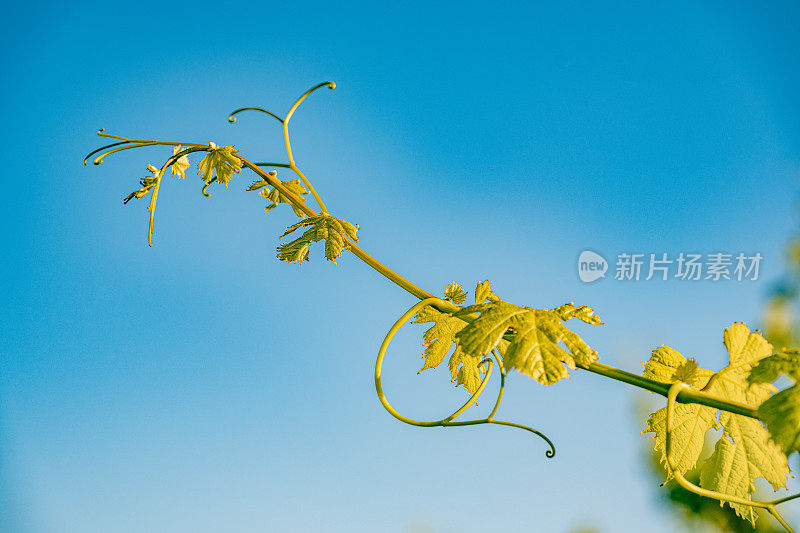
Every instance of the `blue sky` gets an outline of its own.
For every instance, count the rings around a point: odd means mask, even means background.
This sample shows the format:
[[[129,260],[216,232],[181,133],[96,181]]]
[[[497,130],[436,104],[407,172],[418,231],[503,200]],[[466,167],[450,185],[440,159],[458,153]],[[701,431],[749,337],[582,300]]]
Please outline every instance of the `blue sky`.
[[[294,155],[336,215],[360,224],[364,248],[427,290],[438,291],[454,279],[469,288],[488,277],[501,297],[522,305],[551,307],[570,301],[594,307],[607,325],[577,329],[607,363],[637,372],[654,347],[667,343],[714,369],[723,365],[722,330],[736,319],[757,326],[764,298],[782,269],[783,249],[795,230],[800,165],[798,9],[794,3],[681,2],[658,6],[632,3],[452,4],[222,3],[55,4],[30,2],[8,5],[0,26],[6,193],[3,197],[3,321],[0,327],[0,524],[8,531],[386,531],[391,532],[568,531],[592,523],[602,531],[673,531],[678,526],[657,502],[658,483],[645,469],[640,405],[654,397],[597,376],[575,372],[570,380],[545,388],[520,375],[510,375],[501,416],[540,428],[557,443],[558,456],[547,461],[541,441],[507,428],[418,429],[402,425],[382,410],[372,384],[373,361],[384,332],[414,300],[348,255],[335,268],[312,249],[312,261],[299,267],[274,260],[275,239],[294,218],[285,206],[265,216],[262,199],[242,192],[249,175],[204,199],[195,175],[161,187],[153,249],[146,247],[146,204],[121,205],[149,164],[162,162],[168,150],[128,151],[92,169],[81,166],[83,155],[100,145],[96,129],[137,137],[236,145],[255,160],[283,160],[280,130],[267,116],[245,115],[233,127],[224,119],[237,106],[264,106],[282,114],[305,88],[331,78],[339,87],[312,95],[292,120]],[[577,280],[575,258],[588,247],[613,260],[617,253],[760,252],[765,258],[756,282],[602,281],[588,285]],[[419,374],[421,327],[400,332],[385,368],[385,387],[397,407],[421,418],[441,416],[464,400],[443,369]]]

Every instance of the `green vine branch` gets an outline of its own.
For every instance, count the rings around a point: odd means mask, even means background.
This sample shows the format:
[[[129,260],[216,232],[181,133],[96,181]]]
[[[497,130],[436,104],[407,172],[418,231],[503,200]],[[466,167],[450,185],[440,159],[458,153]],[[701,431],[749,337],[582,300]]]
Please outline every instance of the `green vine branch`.
[[[642,376],[597,362],[597,353],[564,324],[574,318],[593,325],[603,324],[591,308],[566,304],[550,310],[523,307],[498,299],[487,281],[477,284],[474,305],[462,306],[466,295],[460,285],[451,284],[445,292],[445,299],[439,298],[399,274],[358,246],[358,226],[331,216],[320,194],[295,163],[289,133],[289,122],[303,101],[321,87],[336,88],[330,80],[311,87],[292,104],[285,118],[260,107],[243,107],[232,112],[227,121],[236,122],[238,113],[255,110],[280,122],[288,163],[251,161],[232,146],[129,138],[98,131],[98,136],[116,141],[88,153],[83,163],[102,164],[104,157],[131,149],[158,146],[173,146],[173,153],[160,168],[148,166],[152,176],[140,179],[140,186],[123,201],[150,195],[148,241],[151,246],[156,202],[166,170],[182,178],[189,165],[187,156],[198,151],[206,153],[198,168],[204,183],[203,194],[215,183],[227,185],[233,175],[249,168],[258,178],[248,189],[271,201],[267,213],[279,203],[288,203],[301,220],[289,227],[281,239],[302,228],[303,234],[277,248],[278,259],[294,262],[306,261],[311,244],[324,241],[325,257],[333,262],[347,250],[374,270],[419,300],[395,322],[382,342],[375,365],[375,387],[380,402],[391,415],[404,423],[425,428],[493,424],[519,428],[541,437],[549,446],[545,456],[554,457],[556,447],[544,434],[528,426],[495,419],[504,393],[507,371],[515,369],[548,386],[568,376],[568,369],[580,369],[667,397],[668,407],[650,416],[646,431],[655,433],[657,451],[661,449],[671,475],[687,490],[731,504],[739,514],[755,523],[752,507],[767,509],[788,531],[792,531],[774,507],[799,495],[759,503],[750,499],[753,478],[746,478],[733,488],[738,496],[713,489],[731,481],[719,478],[724,466],[712,465],[699,487],[687,481],[682,472],[698,463],[704,432],[721,424],[726,432],[716,453],[758,453],[741,447],[756,441],[764,450],[760,461],[770,468],[766,473],[755,467],[752,474],[767,478],[775,489],[785,486],[786,456],[800,448],[800,389],[795,387],[779,393],[770,383],[781,372],[800,380],[800,355],[785,356],[751,381],[750,372],[761,361],[767,361],[773,348],[758,334],[737,323],[725,331],[725,343],[730,353],[730,365],[717,373],[705,370],[666,345],[655,349]],[[387,349],[396,332],[414,315],[414,321],[434,324],[423,334],[425,363],[420,371],[440,365],[449,352],[451,379],[469,391],[469,399],[451,415],[436,421],[417,421],[398,412],[388,401],[381,385],[381,372]],[[484,391],[496,363],[500,373],[500,388],[491,413],[484,419],[456,421]],[[298,179],[282,181],[275,170],[267,172],[264,168],[290,169]],[[702,430],[687,436],[683,428],[687,420]],[[307,205],[303,194],[312,195],[320,212]],[[672,455],[677,441],[683,448],[677,463]],[[779,434],[780,447],[772,441]],[[682,422],[673,425],[676,415]],[[767,421],[769,432],[760,423]]]

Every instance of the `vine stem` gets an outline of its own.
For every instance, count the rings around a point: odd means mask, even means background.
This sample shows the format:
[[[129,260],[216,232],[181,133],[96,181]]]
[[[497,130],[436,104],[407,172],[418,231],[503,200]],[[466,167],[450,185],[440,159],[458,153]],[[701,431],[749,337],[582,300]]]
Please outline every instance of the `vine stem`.
[[[289,137],[289,122],[299,105],[313,92],[322,87],[326,86],[331,89],[335,89],[335,83],[331,81],[326,81],[315,86],[306,91],[292,106],[286,116],[282,121],[284,139],[289,161],[289,167],[303,182],[315,199],[323,214],[328,214],[328,211],[323,201],[311,183],[296,165],[294,160]]]
[[[663,383],[604,364],[596,362],[579,367],[590,372],[635,386],[663,396],[667,397],[671,384]],[[730,412],[751,418],[758,419],[757,409],[742,403],[731,401],[698,391],[689,389],[680,391],[675,400],[680,403],[694,403]]]
[[[264,171],[259,165],[289,168],[301,179],[315,199],[324,215],[328,213],[325,204],[311,183],[295,164],[288,132],[288,124],[300,104],[312,93],[322,87],[335,88],[335,82],[327,81],[316,85],[308,90],[295,101],[284,119],[266,110],[249,107],[234,111],[227,119],[231,122],[236,121],[234,115],[241,111],[254,110],[264,112],[282,124],[284,137],[289,164],[275,163],[254,163],[239,154],[235,154],[241,161],[243,165],[254,172],[290,201],[296,207],[309,216],[319,216],[316,212],[308,206],[302,198],[287,189],[277,177]],[[449,301],[441,300],[404,277],[378,260],[361,248],[350,239],[345,237],[347,249],[369,266],[384,277],[420,300],[434,298],[429,305],[440,311],[451,313],[459,311],[460,307]],[[120,151],[147,146],[187,146],[185,153],[209,149],[207,144],[162,141],[141,139],[132,139],[106,133],[102,129],[97,132],[99,136],[119,141],[91,152],[84,160],[85,165],[89,157],[104,150],[109,150],[95,157],[94,164],[101,164],[103,156]],[[587,371],[667,397],[670,385],[660,382],[604,364],[595,362],[579,367]],[[757,410],[747,405],[715,397],[700,391],[680,390],[675,399],[680,403],[695,403],[727,411],[752,418],[758,418]],[[149,237],[152,234],[152,218],[161,177],[159,175],[150,206],[151,221]],[[160,172],[161,176],[173,158],[171,158]]]
[[[372,256],[353,242],[347,238],[348,249],[357,257],[380,274],[420,300],[435,298],[430,304],[441,312],[455,312],[462,309],[451,302],[437,298],[429,292],[416,285]],[[595,362],[579,367],[587,371],[667,397],[671,384],[663,383],[607,365]],[[747,405],[691,390],[682,390],[677,396],[676,401],[680,403],[695,403],[723,410],[751,418],[758,418],[757,409]],[[301,198],[284,187],[281,181],[241,155],[237,154],[243,165],[252,170],[291,201],[296,206],[310,216],[319,216]]]
[[[435,299],[429,304],[442,312],[455,312],[462,309],[451,302],[437,298],[429,292],[418,286],[369,254],[351,240],[346,238],[348,249],[357,257],[380,274],[420,300]],[[586,371],[641,388],[666,397],[668,393],[670,385],[607,365],[595,362],[579,366]],[[747,405],[730,401],[694,391],[688,390],[680,392],[676,400],[681,403],[697,403],[753,418],[758,418],[757,410]],[[294,162],[288,134],[288,122],[299,105],[306,97],[319,88],[327,86],[333,89],[336,85],[332,82],[323,82],[306,91],[293,105],[284,120],[271,113],[267,112],[282,123],[287,153],[290,163],[288,167],[298,174],[315,198],[323,212],[327,214],[324,204],[309,181],[297,168]],[[251,162],[242,156],[238,156],[243,164],[258,174],[309,216],[318,216],[301,198],[286,189],[278,179],[262,170],[259,165]]]
[[[369,266],[384,277],[420,300],[434,298],[430,305],[442,312],[452,313],[459,311],[460,307],[449,301],[439,299],[390,268],[368,253],[351,240],[346,237],[347,249]],[[666,397],[668,393],[670,385],[610,366],[596,362],[580,366],[584,370],[647,390]],[[757,410],[747,405],[730,401],[693,390],[681,390],[676,399],[681,403],[696,403],[753,418],[758,418]],[[299,196],[287,189],[277,177],[263,170],[260,166],[237,153],[235,156],[240,159],[243,165],[251,170],[290,200],[292,204],[309,216],[319,216]],[[121,144],[132,144],[123,149],[157,145],[168,146],[187,146],[178,156],[197,151],[208,150],[208,144],[131,139],[104,133],[102,129],[97,134],[104,137],[123,141],[103,148],[116,148],[109,152],[120,151],[116,147]],[[155,204],[161,179],[165,170],[175,157],[169,159],[161,170],[149,208],[151,218],[148,236],[149,242],[152,235]],[[296,172],[307,185],[310,191],[317,195],[307,178],[291,163],[290,165],[274,164],[269,165],[290,168]],[[294,104],[292,112],[307,95],[315,89],[326,85],[328,81],[311,89]],[[107,152],[95,158],[94,164],[100,164]],[[97,149],[84,159],[84,163],[92,155],[103,150]],[[324,208],[321,198],[318,203]]]

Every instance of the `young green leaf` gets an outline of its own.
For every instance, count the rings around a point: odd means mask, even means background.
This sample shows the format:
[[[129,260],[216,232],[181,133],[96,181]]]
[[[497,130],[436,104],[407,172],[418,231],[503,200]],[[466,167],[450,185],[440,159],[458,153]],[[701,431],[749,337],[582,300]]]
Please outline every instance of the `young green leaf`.
[[[675,419],[670,440],[672,457],[677,471],[683,474],[696,466],[700,466],[700,486],[729,495],[749,499],[754,489],[753,481],[760,477],[766,479],[775,490],[785,486],[789,470],[786,457],[770,439],[769,434],[758,420],[695,404],[682,404],[675,407]],[[746,379],[754,364],[771,353],[772,347],[759,333],[750,331],[744,324],[735,323],[724,332],[724,343],[729,353],[729,364],[717,373],[698,367],[694,361],[686,358],[674,349],[664,346],[656,349],[645,366],[644,376],[665,383],[683,382],[721,398],[751,405],[758,405],[776,390],[769,384],[750,385]],[[650,415],[643,433],[654,432],[655,450],[660,451],[662,462],[666,462],[666,407]],[[707,430],[721,426],[723,430],[712,455],[700,464],[698,462]],[[736,510],[737,514],[755,524],[756,513],[748,506],[725,502]]]
[[[714,373],[709,370],[699,368],[695,360],[686,358],[676,350],[667,346],[660,346],[653,351],[649,360],[644,363],[644,377],[665,383],[673,383],[680,381],[695,387],[701,387],[706,384]]]
[[[499,300],[495,302],[475,304],[460,311],[454,315],[461,318],[474,313],[481,315],[455,336],[464,353],[480,358],[501,345],[504,335],[514,333],[504,351],[504,363],[507,369],[515,368],[543,384],[552,384],[568,376],[568,372],[564,365],[573,369],[579,364],[585,366],[597,359],[597,354],[576,334],[563,325],[568,313],[556,310],[531,309]],[[582,311],[581,315],[590,323],[601,323],[591,309],[588,314]],[[564,344],[567,350],[558,345],[560,341]]]
[[[567,303],[552,310],[564,321],[566,321],[572,318],[576,318],[592,325],[602,325],[603,323],[590,307],[586,306],[577,307],[572,303]]]
[[[415,316],[411,323],[421,323],[434,322],[434,325],[424,332],[423,339],[424,350],[423,355],[425,362],[419,372],[429,368],[435,368],[442,362],[452,346],[455,342],[455,335],[468,323],[447,313],[442,313],[430,306],[424,306]]]
[[[325,240],[325,257],[336,264],[336,260],[348,246],[346,237],[356,242],[360,239],[357,235],[358,226],[331,216],[324,214],[304,219],[290,226],[279,238],[282,238],[292,233],[301,227],[311,226],[301,236],[292,241],[278,246],[277,251],[277,257],[281,260],[292,262],[301,262],[308,259],[308,251],[310,243]]]
[[[492,301],[498,301],[499,299],[493,292],[489,281],[487,280],[478,283],[475,292],[475,303],[480,304],[486,302],[487,300]]]
[[[241,172],[242,166],[242,162],[235,154],[241,150],[235,150],[233,146],[218,147],[215,143],[209,143],[211,149],[201,161],[198,166],[198,173],[207,185],[211,183],[213,179],[227,186],[233,174]]]
[[[467,325],[466,321],[455,317],[447,313],[442,313],[430,306],[425,306],[415,316],[411,323],[435,323],[423,335],[423,343],[425,347],[423,354],[425,362],[418,373],[430,368],[434,368],[441,364],[455,342],[455,335]],[[472,395],[480,385],[481,379],[480,370],[478,366],[482,358],[465,354],[457,344],[449,360],[449,367],[451,375],[451,382],[455,382],[457,386],[461,385]]]
[[[190,165],[188,158],[186,154],[185,154],[175,160],[170,166],[171,176],[178,176],[182,179],[186,178],[185,177],[185,171]],[[180,146],[176,146],[173,150],[173,157],[185,149]]]
[[[753,481],[758,478],[765,478],[775,490],[786,486],[786,475],[790,473],[786,457],[775,444],[770,441],[767,432],[758,420],[720,411],[720,422],[724,429],[723,436],[717,441],[714,453],[705,461],[700,472],[700,486],[722,493],[749,499],[754,489]],[[739,516],[755,524],[757,517],[753,507],[727,502]]]
[[[297,206],[287,197],[274,188],[265,188],[269,183],[265,180],[261,180],[251,184],[248,190],[255,190],[259,189],[259,195],[272,202],[265,207],[265,212],[268,212],[276,207],[278,203],[288,203],[291,207],[296,215],[302,218],[306,216],[302,209]],[[299,179],[294,179],[285,181],[281,180],[283,187],[293,193],[304,203],[306,199],[299,195],[307,195],[309,192]]]
[[[449,300],[456,304],[456,305],[460,305],[465,299],[467,294],[463,289],[461,285],[454,282],[451,282],[446,288],[444,292],[445,299]]]
[[[748,379],[751,383],[770,383],[783,374],[793,379],[795,384],[771,396],[762,403],[758,409],[759,416],[769,430],[773,441],[779,445],[787,455],[800,450],[800,387],[797,383],[800,379],[800,350],[784,350],[762,360],[753,368]]]
[[[481,377],[482,369],[478,366],[482,358],[466,354],[458,346],[449,360],[449,367],[451,375],[451,382],[455,382],[457,386],[463,386],[470,395],[475,393],[481,384],[482,375]]]
[[[674,418],[671,445],[674,460],[680,473],[685,473],[695,467],[703,449],[705,435],[709,429],[719,427],[714,410],[697,404],[677,404],[674,409]],[[699,388],[706,384],[713,374],[710,370],[700,369],[694,359],[688,359],[674,349],[667,346],[661,346],[654,350],[650,359],[645,364],[644,377],[666,383],[672,383],[680,381]],[[654,432],[655,450],[661,453],[661,462],[666,463],[666,407],[651,414],[642,433]],[[672,473],[668,472],[667,480],[672,479]]]
[[[139,180],[141,188],[130,193],[123,201],[124,205],[134,198],[139,199],[147,195],[156,184],[158,178],[159,170],[152,165],[148,165],[148,171],[152,173],[153,177],[147,176]]]

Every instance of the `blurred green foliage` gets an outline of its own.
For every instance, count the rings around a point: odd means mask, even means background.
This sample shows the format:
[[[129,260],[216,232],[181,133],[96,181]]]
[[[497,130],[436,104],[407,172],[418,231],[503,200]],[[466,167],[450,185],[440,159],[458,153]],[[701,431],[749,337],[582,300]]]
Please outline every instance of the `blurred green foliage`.
[[[763,318],[764,337],[777,349],[797,347],[800,343],[798,339],[800,335],[800,322],[798,318],[798,309],[800,302],[800,236],[796,236],[787,248],[785,258],[786,264],[785,273],[771,289],[765,308]]]

